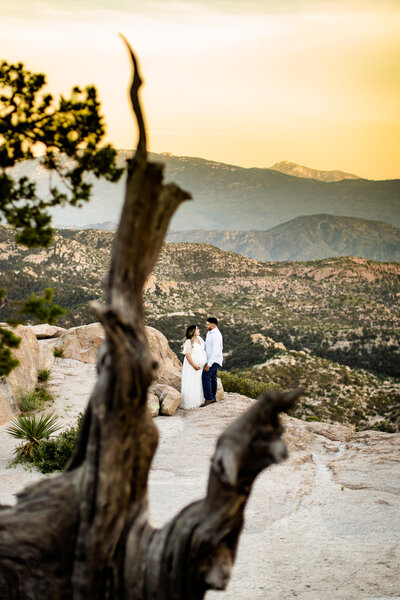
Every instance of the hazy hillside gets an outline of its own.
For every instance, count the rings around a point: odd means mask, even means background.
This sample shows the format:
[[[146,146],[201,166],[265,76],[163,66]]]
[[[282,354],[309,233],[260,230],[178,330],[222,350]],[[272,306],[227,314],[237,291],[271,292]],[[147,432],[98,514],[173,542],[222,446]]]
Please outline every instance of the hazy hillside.
[[[362,179],[346,180],[330,183],[287,175],[271,169],[242,168],[197,158],[180,157],[165,154],[151,155],[153,159],[164,162],[166,167],[166,181],[174,181],[192,194],[194,201],[183,203],[172,221],[171,229],[178,230],[196,229],[247,230],[266,230],[301,215],[326,214],[357,217],[384,221],[400,227],[400,180],[372,181]],[[66,227],[82,227],[105,221],[118,222],[124,191],[124,180],[117,184],[95,181],[93,200],[81,209],[74,209],[70,207],[56,208],[52,211],[55,225]],[[43,194],[48,188],[48,176],[35,160],[19,164],[15,171],[15,175],[29,175],[33,173]],[[119,154],[120,164],[124,163],[130,152],[121,150]]]
[[[400,261],[400,228],[378,221],[371,221],[349,217],[338,217],[330,215],[313,215],[299,217],[267,231],[226,231],[218,230],[210,231],[204,230],[170,231],[167,237],[168,242],[196,242],[212,244],[224,250],[236,252],[263,261],[310,260],[341,256],[357,256],[380,261]]]
[[[327,182],[338,181],[346,179],[360,179],[358,176],[337,170],[329,171],[322,171],[303,166],[287,161],[283,161],[273,165],[270,169],[294,176],[304,178],[314,179]]]
[[[400,180],[386,181],[371,181],[360,179],[328,183],[286,175],[269,169],[247,169],[200,159],[168,156],[161,156],[167,167],[167,177],[191,192],[195,201],[185,203],[179,210],[171,225],[171,229],[265,230],[301,215],[326,214],[359,217],[376,220],[380,220],[400,226]]]

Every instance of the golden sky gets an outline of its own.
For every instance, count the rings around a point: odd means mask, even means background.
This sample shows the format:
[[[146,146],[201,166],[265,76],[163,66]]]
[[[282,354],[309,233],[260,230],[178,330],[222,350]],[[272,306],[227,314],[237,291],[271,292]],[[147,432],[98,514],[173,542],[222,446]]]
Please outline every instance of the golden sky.
[[[322,170],[339,169],[372,179],[400,178],[400,0],[203,0],[174,2],[145,0],[13,0],[0,6],[0,58],[13,62],[23,62],[30,70],[47,73],[50,91],[67,94],[73,85],[94,83],[98,88],[108,126],[108,138],[117,148],[131,148],[136,139],[127,93],[130,77],[129,59],[117,32],[126,36],[138,54],[146,83],[142,93],[148,123],[150,150],[205,158],[243,166],[269,167],[283,159]]]

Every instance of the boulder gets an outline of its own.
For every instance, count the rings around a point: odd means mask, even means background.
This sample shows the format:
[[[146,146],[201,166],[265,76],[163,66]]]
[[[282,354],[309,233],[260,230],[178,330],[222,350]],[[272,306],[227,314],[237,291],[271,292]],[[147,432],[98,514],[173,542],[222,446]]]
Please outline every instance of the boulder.
[[[224,399],[224,391],[221,379],[219,377],[217,380],[217,387],[216,400],[219,401],[223,401]]]
[[[0,424],[10,420],[18,410],[17,401],[17,397],[21,390],[30,391],[37,385],[37,375],[39,367],[39,345],[35,335],[30,326],[19,326],[12,330],[21,340],[19,348],[13,350],[13,355],[20,363],[3,381],[0,387]]]
[[[159,383],[155,383],[150,387],[149,393],[154,394],[158,398],[160,405],[160,414],[167,416],[173,416],[181,403],[181,394],[176,389],[171,386]]]
[[[39,370],[44,369],[51,370],[55,360],[54,349],[58,341],[58,338],[44,338],[38,340],[39,346]]]
[[[52,325],[46,324],[39,324],[31,327],[31,328],[35,334],[37,339],[42,339],[55,338],[59,337],[65,333],[66,333],[67,329],[60,327]]]
[[[337,423],[333,424],[332,423],[320,422],[313,421],[305,423],[305,428],[313,433],[324,437],[332,441],[348,442],[355,434],[355,426],[345,426]]]
[[[101,323],[93,323],[93,324],[72,328],[68,330],[57,339],[53,346],[63,349],[63,358],[70,358],[91,364],[96,364],[98,350],[104,340],[104,331]],[[169,346],[167,339],[161,332],[151,327],[146,327],[146,332],[150,350],[158,364],[157,381],[175,388],[179,391],[180,389],[181,372],[182,366],[178,358]]]
[[[171,416],[175,414],[181,402],[181,394],[176,389],[169,386],[164,386],[166,388],[160,398],[161,406],[160,414],[167,416]]]
[[[104,340],[104,331],[101,323],[93,323],[88,325],[72,328],[66,331],[56,342],[55,347],[63,350],[63,358],[75,359],[88,364],[96,364],[98,351]]]
[[[176,355],[169,346],[167,338],[159,331],[152,327],[146,327],[146,332],[151,353],[158,364],[157,381],[174,388],[180,392],[182,364]]]
[[[17,411],[17,405],[11,388],[9,384],[5,378],[0,378],[0,425],[9,422],[14,416]]]
[[[149,392],[148,391],[147,400],[147,405],[149,409],[152,416],[154,417],[159,415],[160,409],[160,401],[156,394]]]

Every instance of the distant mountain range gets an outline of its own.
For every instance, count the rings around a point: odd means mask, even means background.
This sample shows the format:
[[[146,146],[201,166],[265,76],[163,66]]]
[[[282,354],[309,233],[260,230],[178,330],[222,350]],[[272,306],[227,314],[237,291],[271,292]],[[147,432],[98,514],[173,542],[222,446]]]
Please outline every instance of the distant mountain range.
[[[285,261],[292,260],[301,261],[343,256],[357,256],[379,261],[400,261],[400,229],[392,225],[379,221],[372,221],[350,217],[326,215],[312,215],[299,217],[266,231],[226,231],[220,230],[208,231],[204,230],[170,231],[167,237],[168,242],[193,242],[210,244],[227,251],[232,251],[262,261]]]
[[[324,215],[300,216],[286,223],[277,226],[267,231],[232,231],[199,229],[176,231],[170,230],[167,235],[167,242],[186,242],[211,244],[223,250],[235,252],[262,261],[300,261],[345,256],[356,256],[386,262],[400,261],[400,228],[380,221],[373,221],[351,217]],[[90,228],[108,231],[116,230],[116,224],[111,222],[93,224],[82,229]]]
[[[331,182],[349,179],[361,179],[358,176],[337,170],[329,171],[322,171],[303,166],[288,161],[284,161],[274,164],[270,169],[289,175],[302,178],[313,179],[326,182]]]
[[[244,168],[198,158],[178,157],[165,153],[160,155],[151,154],[149,158],[165,163],[165,181],[173,181],[191,193],[194,200],[181,206],[172,221],[171,230],[189,230],[198,229],[213,230],[264,231],[303,215],[324,214],[380,220],[400,227],[400,179],[380,181],[353,178],[326,182],[324,172],[297,166],[291,168],[291,175],[276,170],[282,162],[271,169]],[[85,227],[108,221],[116,223],[119,219],[124,193],[124,180],[117,184],[94,180],[93,200],[81,209],[69,207],[57,208],[52,211],[55,227]],[[15,170],[15,174],[32,176],[37,182],[39,188],[44,194],[48,188],[48,175],[37,159],[18,164]],[[119,150],[119,161],[122,165],[131,153],[125,150]],[[303,177],[292,176],[299,169]]]

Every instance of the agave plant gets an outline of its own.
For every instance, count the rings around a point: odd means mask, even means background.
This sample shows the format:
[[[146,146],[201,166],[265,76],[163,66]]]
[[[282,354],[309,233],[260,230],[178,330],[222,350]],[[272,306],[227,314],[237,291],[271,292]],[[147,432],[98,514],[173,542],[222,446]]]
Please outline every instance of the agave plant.
[[[18,458],[24,456],[32,459],[34,450],[39,444],[40,440],[47,439],[58,430],[62,427],[56,415],[51,413],[46,415],[42,415],[38,417],[35,415],[30,416],[18,415],[9,426],[6,431],[15,438],[26,440],[26,442],[15,449]]]

